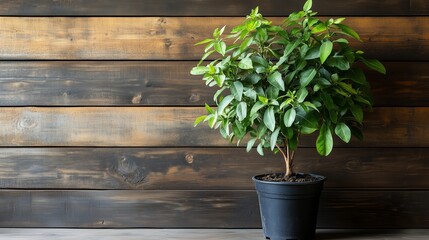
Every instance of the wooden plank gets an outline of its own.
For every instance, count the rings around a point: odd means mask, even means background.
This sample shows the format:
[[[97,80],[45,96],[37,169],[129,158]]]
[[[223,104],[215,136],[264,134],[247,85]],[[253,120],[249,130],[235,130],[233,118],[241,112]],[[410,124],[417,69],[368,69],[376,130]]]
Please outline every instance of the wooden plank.
[[[428,15],[429,11],[429,2],[425,0],[410,0],[410,10],[415,13],[420,14]]]
[[[134,17],[60,17],[54,18],[32,17],[0,17],[0,42],[0,59],[9,60],[23,60],[28,59],[49,60],[58,59],[62,60],[95,59],[174,60],[198,60],[202,54],[204,47],[195,47],[194,43],[210,36],[214,28],[225,25],[234,26],[243,20],[242,18],[220,17],[194,17],[190,18],[170,17],[146,17],[142,18]],[[405,18],[389,17],[351,17],[347,19],[347,23],[358,31],[365,43],[352,43],[355,47],[363,49],[370,57],[374,57],[384,60],[427,60],[429,55],[429,17],[409,17]],[[272,18],[276,22],[281,22],[282,18]],[[400,34],[396,29],[401,29]]]
[[[213,104],[212,97],[216,89],[205,87],[204,83],[199,76],[190,76],[189,71],[197,62],[188,61],[51,61],[0,61],[0,106],[95,106],[128,105],[132,106],[175,105],[200,106],[206,102]],[[371,83],[374,94],[376,106],[429,106],[428,98],[429,86],[429,62],[386,62],[387,75],[369,72],[367,77]]]
[[[114,191],[48,191],[44,190],[36,191],[2,190],[0,194],[0,227],[90,227],[102,228],[121,227],[204,228],[260,228],[260,219],[256,195],[255,191]],[[429,224],[429,212],[427,205],[429,198],[429,191],[323,191],[322,196],[318,227],[323,228],[427,228]]]
[[[205,86],[204,82],[198,77],[189,75],[189,71],[197,62],[175,61],[164,62],[114,61],[31,61],[1,61],[0,66],[0,105],[5,106],[21,106],[30,105],[49,106],[102,105],[106,106],[115,105],[202,105],[206,102],[212,102],[213,90]]]
[[[193,123],[196,117],[206,112],[202,107],[90,107],[83,108],[75,107],[57,107],[53,108],[35,107],[3,107],[0,116],[0,146],[121,146],[148,147],[223,146],[233,146],[226,140],[221,138],[218,131],[210,130],[207,126],[193,127]],[[365,124],[365,142],[354,141],[350,146],[393,147],[429,147],[427,117],[429,113],[429,108],[424,107],[410,108],[384,108],[380,107],[368,114],[367,120]],[[301,141],[303,147],[314,147],[314,138],[304,137]],[[335,146],[344,146],[347,145],[338,141]]]
[[[370,82],[374,98],[375,106],[429,106],[429,100],[428,96],[429,88],[429,62],[387,62],[384,63],[387,70],[387,75],[382,75],[371,71],[367,72],[367,78]]]
[[[60,1],[44,0],[33,1],[15,0],[3,0],[0,4],[0,15],[11,16],[15,15],[60,16],[96,16],[100,15],[105,16],[110,16],[114,15],[119,16],[244,16],[249,13],[249,9],[259,5],[261,12],[268,16],[282,16],[292,11],[299,11],[302,7],[302,1],[296,0],[291,0],[286,2],[281,0],[260,1],[254,0],[245,1],[235,0],[207,0],[203,1],[191,0],[165,0],[161,1],[145,0],[136,1],[134,0],[124,0],[120,2],[112,0],[95,0],[91,1],[77,0]],[[378,1],[363,0],[359,1],[345,0],[319,0],[314,2],[313,9],[321,14],[328,15],[400,15],[421,14],[426,13],[414,8],[410,8],[410,1],[413,3],[417,0],[404,0]]]
[[[220,239],[235,240],[258,240],[263,239],[263,234],[262,229],[72,229],[32,228],[28,229],[18,228],[3,228],[1,231],[0,240],[8,240],[12,239],[17,240],[53,240],[70,240],[75,239],[96,240],[100,239],[107,240],[141,240],[142,238],[146,240],[157,240],[161,239],[176,240],[216,240]],[[316,229],[316,239],[357,240],[402,240],[406,239],[419,240],[426,240],[429,233],[429,229],[334,229]]]
[[[319,213],[318,227],[323,228],[331,228],[335,226],[343,228],[426,228],[429,223],[429,209],[427,206],[429,192],[425,191],[326,191],[322,193],[321,206]]]
[[[253,151],[248,154],[241,148],[111,148],[19,148],[0,148],[0,188],[27,189],[133,189],[160,190],[176,190],[255,189],[251,177],[258,174],[283,171],[283,163],[281,156],[268,153],[263,158]],[[304,148],[298,150],[295,162],[297,172],[312,172],[326,176],[328,180],[325,184],[325,188],[337,188],[360,189],[364,188],[429,189],[429,183],[426,178],[429,170],[429,148],[336,148],[330,157],[324,158],[318,155],[314,148]]]

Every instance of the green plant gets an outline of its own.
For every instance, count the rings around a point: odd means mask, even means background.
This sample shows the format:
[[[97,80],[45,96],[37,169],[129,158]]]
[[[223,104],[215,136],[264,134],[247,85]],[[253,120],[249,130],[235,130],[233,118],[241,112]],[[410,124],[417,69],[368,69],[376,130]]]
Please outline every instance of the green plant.
[[[381,73],[385,73],[385,67],[377,60],[364,58],[362,51],[352,49],[347,38],[361,41],[359,35],[351,28],[343,24],[344,18],[321,20],[315,17],[318,14],[311,10],[312,0],[307,0],[302,11],[292,13],[279,25],[275,25],[260,14],[256,8],[252,10],[243,23],[233,28],[230,34],[223,38],[225,27],[213,30],[213,38],[203,40],[195,45],[205,45],[205,52],[197,66],[190,71],[194,75],[202,75],[206,85],[219,87],[214,96],[217,110],[206,104],[207,115],[196,118],[195,125],[205,121],[212,128],[219,129],[222,136],[232,141],[236,140],[238,145],[246,136],[248,152],[254,145],[261,156],[264,148],[281,153],[285,162],[285,178],[293,174],[293,161],[300,137],[318,131],[316,146],[319,155],[327,156],[333,148],[333,133],[345,142],[349,142],[352,135],[362,140],[363,109],[371,108],[372,102],[370,87],[358,62],[362,63],[368,67]],[[203,61],[214,53],[218,58],[203,67]]]

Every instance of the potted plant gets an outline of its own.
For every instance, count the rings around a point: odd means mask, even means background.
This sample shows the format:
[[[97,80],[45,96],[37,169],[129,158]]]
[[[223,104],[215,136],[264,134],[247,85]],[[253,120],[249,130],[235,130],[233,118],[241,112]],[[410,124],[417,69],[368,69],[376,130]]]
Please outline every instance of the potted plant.
[[[351,28],[343,24],[344,18],[322,20],[315,17],[317,13],[311,10],[313,0],[306,0],[302,11],[291,13],[281,24],[276,25],[262,16],[257,8],[253,9],[244,22],[233,28],[231,32],[224,37],[225,27],[214,29],[213,38],[202,40],[196,45],[205,45],[205,50],[201,60],[190,72],[194,75],[202,75],[206,85],[219,88],[214,95],[215,109],[206,104],[207,115],[200,116],[195,120],[195,125],[206,121],[211,128],[218,129],[223,137],[239,144],[245,140],[248,152],[254,147],[261,156],[265,149],[280,153],[285,163],[284,173],[270,173],[253,177],[259,197],[261,216],[265,237],[272,239],[310,239],[314,237],[319,197],[325,177],[315,174],[295,173],[293,162],[300,138],[304,135],[317,134],[316,149],[321,156],[329,155],[333,147],[333,134],[345,142],[349,142],[352,136],[362,139],[363,109],[371,108],[372,102],[370,87],[361,68],[364,65],[381,73],[385,73],[385,68],[378,60],[365,58],[362,51],[353,49],[347,39],[361,40],[358,34]],[[217,59],[207,64],[203,61],[214,53]]]

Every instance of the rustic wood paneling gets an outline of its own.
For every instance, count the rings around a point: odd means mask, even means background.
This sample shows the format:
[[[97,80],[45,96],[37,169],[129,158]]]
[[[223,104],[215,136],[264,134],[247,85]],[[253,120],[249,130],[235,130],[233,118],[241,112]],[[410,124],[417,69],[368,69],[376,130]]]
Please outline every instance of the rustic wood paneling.
[[[104,105],[196,105],[202,106],[206,102],[212,102],[213,90],[207,87],[199,77],[191,76],[188,72],[197,62],[175,61],[162,62],[116,61],[19,61],[2,61],[0,65],[0,105],[7,106],[37,105],[41,106]]]
[[[426,0],[410,0],[410,10],[415,13],[419,14],[423,14],[427,16],[429,15],[429,2]]]
[[[0,146],[120,146],[124,147],[131,146],[162,146],[166,147],[183,146],[231,146],[228,141],[221,138],[217,130],[210,130],[206,126],[193,127],[193,123],[196,117],[206,112],[203,108],[189,107],[90,107],[83,108],[75,107],[59,107],[55,108],[33,107],[4,107],[0,116]],[[374,112],[368,113],[364,131],[365,137],[365,142],[356,141],[346,146],[397,147],[429,147],[429,128],[427,122],[427,116],[429,116],[429,108],[425,107],[409,108],[382,108],[375,108]],[[301,146],[314,146],[314,139],[303,137]],[[346,145],[338,141],[337,147]]]
[[[260,1],[254,0],[243,1],[237,0],[207,0],[203,1],[193,0],[165,0],[161,1],[149,0],[124,0],[120,1],[110,0],[93,0],[91,1],[79,0],[57,1],[51,0],[26,1],[24,0],[3,0],[0,4],[0,15],[37,15],[58,16],[93,15],[145,16],[240,16],[248,14],[248,9],[259,5],[262,12],[266,15],[272,15],[282,16],[292,11],[296,11],[302,9],[302,1],[298,0],[291,0],[287,1],[279,0]],[[325,15],[404,15],[423,14],[428,12],[415,7],[415,5],[421,5],[424,0],[402,0],[380,1],[362,0],[358,1],[348,0],[319,0],[314,2],[314,10]]]
[[[381,190],[377,191],[326,191],[322,193],[321,202],[321,207],[319,214],[318,227],[323,228],[330,228],[334,226],[341,228],[426,228],[429,224],[429,209],[427,205],[429,195],[429,191],[384,191]]]
[[[88,59],[108,59],[173,60],[196,60],[201,56],[203,47],[197,48],[193,46],[195,42],[211,36],[212,29],[227,24],[232,26],[242,21],[242,18],[199,17],[189,18],[167,17],[149,17],[145,18],[129,17],[107,17],[103,18],[95,17],[62,17],[54,18],[32,17],[0,17],[0,43],[0,59],[7,60],[15,59],[19,60],[30,59],[60,59],[65,60]],[[349,17],[347,23],[359,32],[365,44],[359,43],[353,43],[357,48],[361,48],[370,56],[385,60],[427,60],[429,55],[429,17],[412,17],[404,18],[386,17],[382,18],[370,17]],[[273,18],[275,22],[280,22],[282,18]]]
[[[204,81],[198,76],[190,76],[189,71],[197,63],[192,61],[54,61],[0,61],[0,106],[75,106],[146,105],[175,105],[200,106],[206,103],[213,104],[212,97],[216,89],[205,87]],[[387,75],[370,72],[367,77],[372,85],[376,106],[429,106],[427,95],[429,91],[429,62],[386,62]]]
[[[280,155],[268,154],[261,158],[254,150],[247,154],[243,148],[169,148],[139,148],[97,148],[93,149],[83,148],[0,148],[0,188],[25,189],[143,189],[155,190],[253,189],[252,176],[263,173],[283,171],[283,162]],[[325,158],[318,155],[314,148],[302,148],[296,153],[296,171],[319,173],[329,178],[325,185],[326,189],[333,188],[382,188],[405,189],[411,186],[415,189],[429,189],[429,183],[426,178],[429,170],[429,149],[422,148],[336,148],[330,156]]]
[[[0,192],[0,227],[95,227],[99,228],[122,227],[147,227],[176,228],[180,227],[225,228],[260,228],[260,219],[256,195],[254,191],[134,191],[50,191],[46,190],[34,191],[24,191],[10,190]],[[426,205],[429,200],[429,192],[425,191],[323,191],[318,224],[320,228],[358,228],[422,228],[429,225],[429,212]]]

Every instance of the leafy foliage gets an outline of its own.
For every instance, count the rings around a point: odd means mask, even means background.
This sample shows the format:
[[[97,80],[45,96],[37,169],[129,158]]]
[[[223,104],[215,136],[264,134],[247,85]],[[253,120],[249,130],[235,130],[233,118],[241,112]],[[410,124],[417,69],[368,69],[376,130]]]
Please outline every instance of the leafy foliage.
[[[287,165],[292,165],[293,155],[302,134],[311,134],[318,131],[316,146],[318,153],[326,156],[333,150],[333,132],[343,141],[349,142],[352,135],[361,137],[361,127],[363,119],[363,109],[371,107],[372,101],[369,84],[363,72],[356,63],[361,62],[368,67],[381,73],[386,73],[384,66],[377,60],[364,58],[362,51],[351,49],[348,38],[361,41],[359,35],[351,28],[343,24],[344,18],[321,20],[315,17],[316,13],[311,10],[312,0],[307,0],[302,11],[292,13],[279,25],[275,25],[260,14],[257,8],[253,9],[243,23],[233,28],[227,36],[222,35],[226,27],[214,30],[212,38],[196,43],[205,45],[205,52],[199,64],[191,70],[191,74],[202,75],[207,86],[220,88],[213,97],[218,109],[215,110],[206,105],[207,115],[197,118],[196,123],[207,122],[210,127],[219,129],[222,136],[230,140],[239,142],[248,135],[247,151],[255,147],[262,156],[265,148],[282,152]],[[202,62],[214,53],[218,58],[203,67]]]

